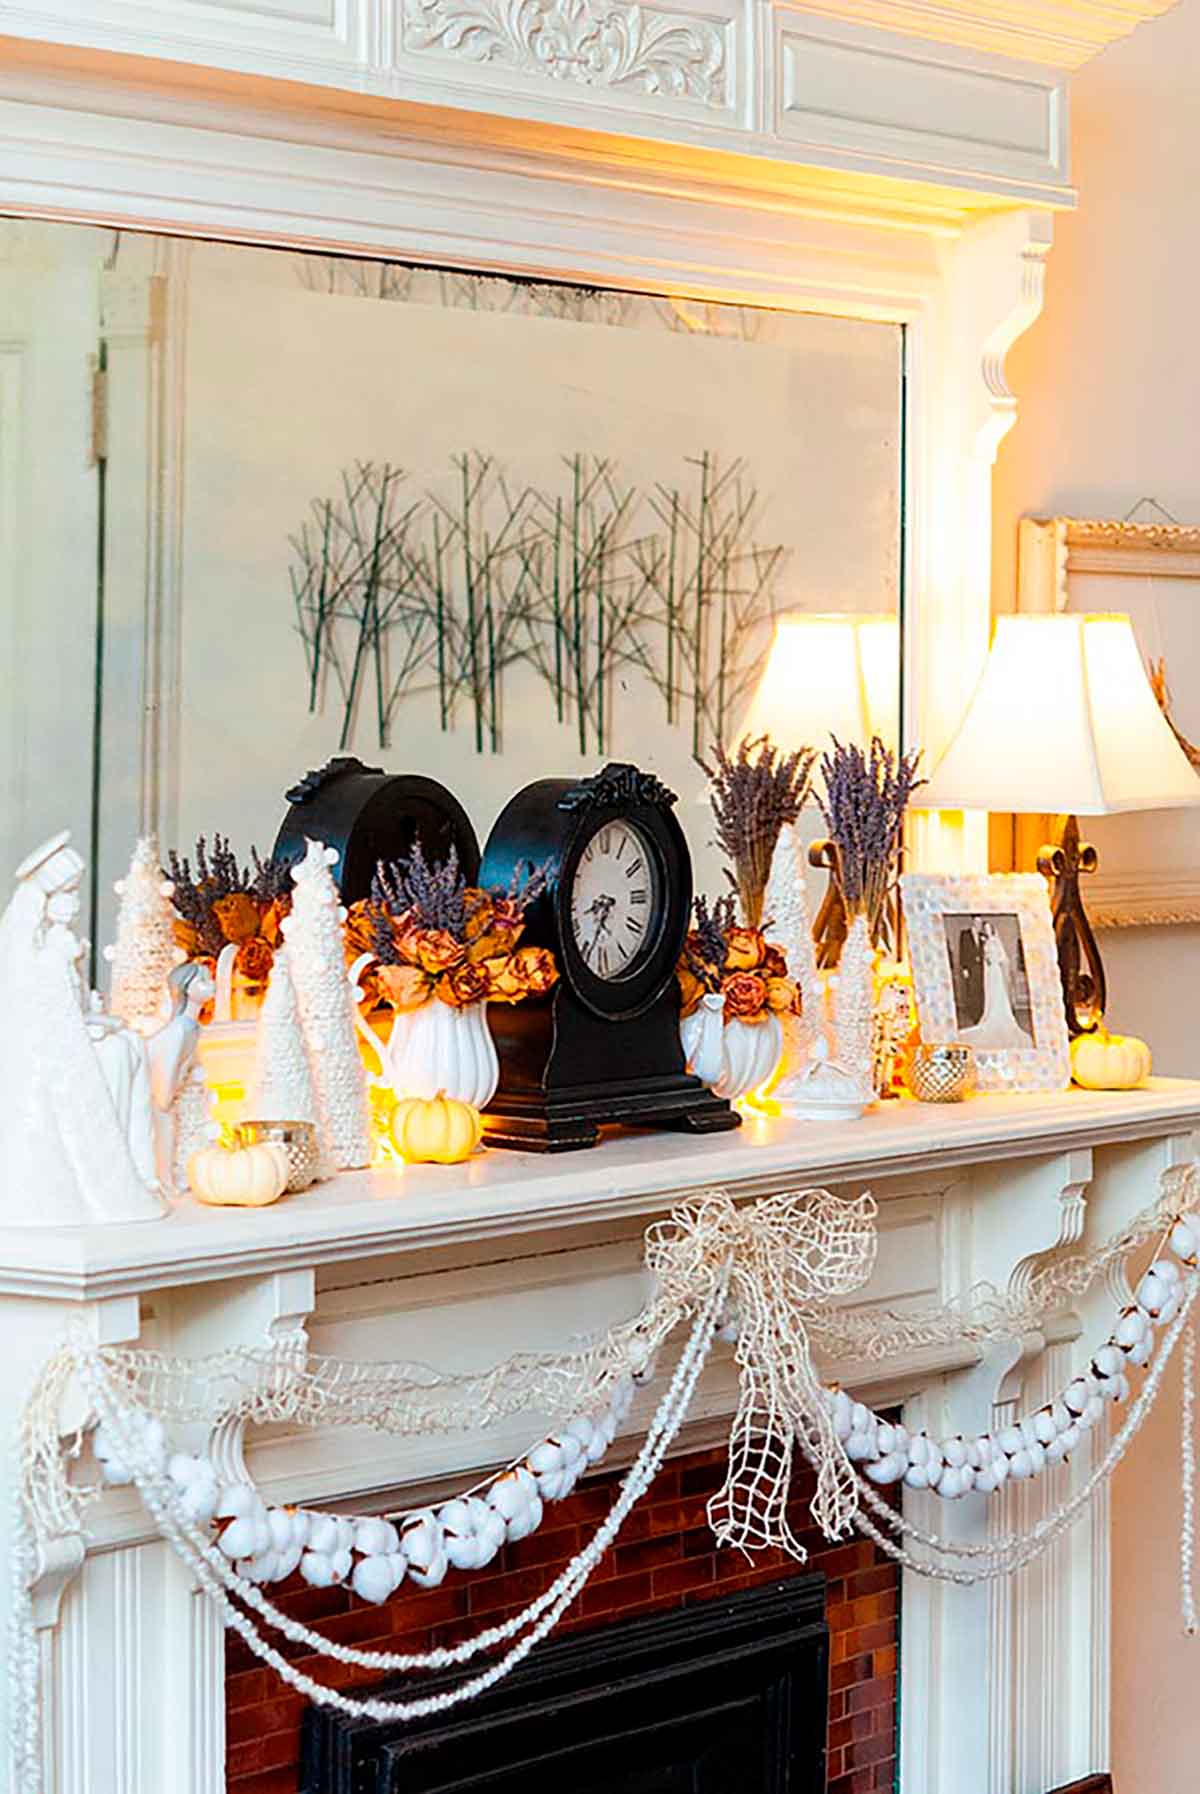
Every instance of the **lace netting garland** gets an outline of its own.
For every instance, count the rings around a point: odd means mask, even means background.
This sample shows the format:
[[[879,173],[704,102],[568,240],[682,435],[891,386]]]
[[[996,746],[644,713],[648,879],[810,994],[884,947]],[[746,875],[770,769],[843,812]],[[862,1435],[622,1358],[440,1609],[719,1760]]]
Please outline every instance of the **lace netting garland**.
[[[905,1313],[840,1307],[871,1276],[877,1247],[876,1206],[869,1193],[847,1202],[819,1189],[737,1203],[722,1190],[701,1195],[647,1230],[645,1254],[656,1292],[640,1314],[571,1352],[519,1354],[480,1373],[442,1373],[422,1364],[354,1362],[310,1355],[302,1335],[193,1360],[72,1339],[49,1361],[31,1394],[21,1425],[13,1663],[15,1746],[26,1789],[40,1788],[37,1661],[29,1586],[51,1540],[82,1532],[87,1506],[101,1490],[71,1476],[81,1440],[60,1438],[58,1417],[69,1382],[78,1377],[100,1424],[95,1446],[110,1480],[134,1483],[157,1525],[227,1621],[278,1674],[312,1700],[371,1717],[407,1718],[441,1710],[491,1687],[531,1650],[575,1598],[671,1448],[717,1335],[732,1340],[740,1385],[724,1485],[708,1506],[717,1541],[747,1550],[776,1545],[805,1557],[785,1518],[797,1447],[816,1473],[812,1519],[831,1540],[856,1528],[918,1573],[961,1584],[1011,1573],[1037,1556],[1079,1515],[1125,1451],[1157,1395],[1168,1359],[1189,1324],[1200,1284],[1200,1175],[1193,1165],[1166,1174],[1159,1199],[1098,1249],[1055,1257],[1006,1293],[984,1284],[943,1307]],[[301,1564],[308,1579],[347,1580],[364,1599],[383,1600],[405,1575],[427,1587],[453,1567],[475,1568],[540,1522],[543,1502],[562,1498],[612,1441],[637,1383],[650,1382],[665,1342],[687,1322],[688,1337],[642,1446],[605,1522],[553,1585],[521,1613],[450,1650],[403,1656],[340,1647],[282,1614],[261,1588]],[[556,1430],[516,1463],[442,1507],[384,1520],[267,1508],[248,1478],[226,1488],[205,1457],[168,1456],[167,1428],[201,1422],[214,1429],[282,1422],[301,1428],[365,1426],[395,1436],[471,1431],[526,1412],[544,1415]],[[935,1441],[882,1420],[817,1375],[812,1355],[870,1363],[929,1345],[982,1345],[1035,1331],[1156,1237],[1162,1246],[1108,1340],[1058,1398],[1000,1433]],[[1122,1424],[1079,1489],[1024,1533],[965,1545],[916,1526],[878,1493],[895,1481],[949,1498],[994,1490],[1065,1460],[1106,1409],[1129,1395],[1128,1366],[1151,1367]],[[353,1698],[301,1674],[260,1631],[258,1623],[333,1660],[407,1672],[464,1667],[482,1652],[501,1652],[494,1663],[439,1695],[399,1702]],[[1192,1624],[1191,1377],[1185,1382],[1183,1612]]]

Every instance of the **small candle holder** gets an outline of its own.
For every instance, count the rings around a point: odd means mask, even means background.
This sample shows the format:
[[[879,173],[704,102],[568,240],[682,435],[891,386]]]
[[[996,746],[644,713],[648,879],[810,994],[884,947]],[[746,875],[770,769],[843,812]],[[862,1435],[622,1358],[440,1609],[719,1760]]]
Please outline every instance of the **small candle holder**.
[[[282,1146],[286,1154],[289,1168],[286,1191],[292,1193],[306,1189],[315,1181],[319,1170],[319,1153],[316,1128],[312,1122],[293,1120],[249,1120],[238,1123],[234,1131],[240,1144],[274,1143]]]
[[[969,1046],[949,1044],[938,1045],[922,1043],[914,1048],[908,1074],[909,1089],[917,1100],[930,1103],[949,1103],[963,1101],[974,1092],[976,1081],[974,1054]]]

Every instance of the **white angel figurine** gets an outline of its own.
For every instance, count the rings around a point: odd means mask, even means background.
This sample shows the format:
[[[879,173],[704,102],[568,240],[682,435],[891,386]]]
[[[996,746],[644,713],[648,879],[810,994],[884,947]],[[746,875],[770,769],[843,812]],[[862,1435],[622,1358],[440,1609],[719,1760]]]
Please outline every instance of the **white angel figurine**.
[[[174,1184],[178,1122],[178,1099],[193,1077],[200,1030],[199,1013],[215,994],[215,982],[205,966],[196,961],[177,966],[168,974],[167,987],[171,1008],[171,1018],[147,1040],[150,1090],[154,1108],[155,1144],[160,1183],[167,1190]]]
[[[0,979],[4,1016],[0,1037],[0,1090],[6,1110],[0,1132],[0,1226],[46,1226],[154,1219],[165,1213],[155,1177],[149,1129],[148,1086],[139,1094],[137,1070],[123,1045],[110,1054],[112,1064],[104,1066],[88,1028],[90,1019],[99,1039],[110,1031],[85,1013],[78,963],[82,947],[74,930],[83,864],[64,831],[43,844],[17,868],[15,892],[0,922]],[[126,1061],[118,1080],[115,1064],[118,1055]]]

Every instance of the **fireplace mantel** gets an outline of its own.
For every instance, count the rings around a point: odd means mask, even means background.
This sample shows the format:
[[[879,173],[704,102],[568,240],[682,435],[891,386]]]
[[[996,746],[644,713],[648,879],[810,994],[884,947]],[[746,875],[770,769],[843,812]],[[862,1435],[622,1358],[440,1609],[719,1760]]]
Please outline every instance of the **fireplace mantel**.
[[[880,1256],[863,1301],[898,1306],[938,1303],[984,1278],[1005,1289],[1072,1244],[1099,1242],[1155,1198],[1162,1172],[1196,1156],[1200,1082],[1157,1080],[1139,1092],[978,1098],[955,1109],[886,1104],[850,1126],[753,1122],[738,1134],[696,1142],[669,1135],[630,1136],[557,1160],[489,1151],[467,1168],[415,1167],[351,1174],[264,1211],[204,1211],[191,1204],[147,1226],[0,1235],[0,1299],[8,1359],[1,1420],[11,1428],[34,1373],[71,1322],[109,1343],[130,1341],[188,1355],[288,1336],[319,1353],[477,1369],[521,1349],[554,1349],[635,1313],[647,1296],[640,1249],[646,1224],[690,1196],[717,1185],[742,1198],[823,1184],[850,1196],[870,1187],[880,1204]],[[989,1588],[942,1590],[905,1575],[901,1745],[905,1794],[971,1787],[990,1794],[1033,1794],[1108,1764],[1108,1535],[1105,1497],[1093,1502],[1045,1578]],[[222,1628],[128,1490],[111,1491],[91,1509],[88,1538],[61,1539],[37,1583],[52,1769],[47,1793],[223,1794]],[[364,1434],[266,1432],[244,1442],[250,1470],[269,1501],[392,1510],[441,1496],[526,1450],[539,1425],[532,1416],[472,1435],[395,1440]],[[870,1400],[902,1404],[907,1422],[939,1433],[1006,1422],[1065,1384],[1090,1340],[1110,1327],[1114,1291],[1102,1286],[1035,1336],[996,1350],[936,1347],[881,1364],[840,1365],[836,1374]],[[736,1365],[722,1348],[699,1388],[683,1448],[720,1440],[734,1400]],[[996,1503],[966,1502],[925,1516],[939,1530],[977,1538],[1012,1524],[1008,1493]],[[1050,1475],[1017,1491],[1025,1525],[1061,1492]],[[656,1400],[652,1388],[640,1396],[616,1455],[629,1454]],[[977,1740],[997,1740],[990,1767],[981,1766]],[[65,1430],[86,1417],[77,1403],[62,1417]]]
[[[1200,1082],[1158,1078],[1130,1092],[981,1096],[966,1104],[941,1108],[909,1102],[880,1105],[855,1124],[804,1124],[749,1118],[739,1131],[698,1141],[688,1136],[628,1134],[590,1152],[552,1157],[490,1149],[463,1167],[388,1166],[344,1174],[266,1210],[248,1212],[183,1204],[164,1220],[121,1227],[0,1230],[0,1295],[89,1302],[180,1287],[444,1249],[466,1253],[479,1244],[554,1233],[558,1250],[604,1223],[632,1218],[645,1222],[712,1186],[746,1198],[778,1190],[945,1176],[952,1169],[1169,1137],[1194,1126],[1200,1106]]]

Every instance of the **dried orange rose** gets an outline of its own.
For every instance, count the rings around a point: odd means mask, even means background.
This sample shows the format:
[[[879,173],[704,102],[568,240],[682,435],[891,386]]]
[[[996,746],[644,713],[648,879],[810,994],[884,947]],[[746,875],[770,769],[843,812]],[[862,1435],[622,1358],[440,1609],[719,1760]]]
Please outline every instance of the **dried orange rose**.
[[[292,901],[289,893],[272,900],[263,912],[260,924],[260,934],[273,947],[278,947],[282,938],[282,922],[291,913]]]
[[[437,996],[451,1007],[464,1007],[487,999],[491,990],[491,979],[483,967],[464,961],[439,978],[435,987]]]
[[[681,963],[677,968],[677,974],[681,995],[681,1012],[683,1016],[691,1015],[698,1007],[704,992],[704,985],[685,964]]]
[[[528,994],[537,995],[544,994],[550,990],[558,979],[558,971],[553,955],[548,949],[534,946],[528,946],[517,950],[510,958],[516,980]]]
[[[766,1007],[767,997],[766,981],[753,972],[737,971],[726,978],[723,985],[726,1018],[752,1021],[761,1019]]]
[[[785,1012],[795,1008],[797,999],[797,986],[789,979],[782,977],[767,977],[766,982],[768,1008],[775,1012]]]
[[[521,932],[521,922],[514,924],[508,921],[493,917],[492,921],[487,930],[470,941],[467,954],[472,961],[479,962],[499,957],[507,957],[514,949]]]
[[[265,984],[270,976],[275,953],[269,943],[259,936],[241,942],[235,960],[234,972],[251,984]]]
[[[376,948],[376,925],[380,914],[370,899],[359,899],[349,906],[345,926],[344,940],[348,959],[352,960],[365,952],[374,952]]]
[[[173,916],[173,932],[175,943],[187,956],[189,960],[196,959],[200,953],[200,939],[199,932],[193,925],[177,914]]]
[[[409,911],[398,916],[390,915],[388,919],[393,943],[397,952],[402,960],[411,965],[420,965],[419,945],[424,931],[420,929]]]
[[[785,956],[779,948],[768,943],[764,949],[763,959],[759,969],[766,978],[786,979],[789,973]]]
[[[729,930],[726,937],[727,955],[727,969],[732,972],[753,970],[761,965],[766,948],[762,935],[758,930],[735,926]]]
[[[465,947],[447,930],[443,929],[419,931],[416,942],[418,960],[423,969],[435,977],[461,964],[465,958]]]
[[[376,968],[376,975],[381,992],[385,1000],[398,1011],[407,1011],[420,1007],[431,995],[431,981],[419,968],[409,965],[381,965]]]
[[[227,942],[241,943],[258,935],[260,924],[260,910],[254,899],[244,892],[235,892],[214,901],[213,910]]]

